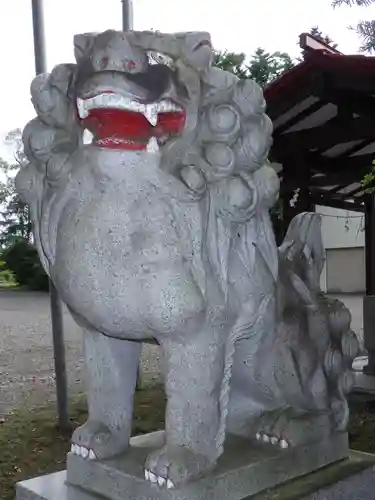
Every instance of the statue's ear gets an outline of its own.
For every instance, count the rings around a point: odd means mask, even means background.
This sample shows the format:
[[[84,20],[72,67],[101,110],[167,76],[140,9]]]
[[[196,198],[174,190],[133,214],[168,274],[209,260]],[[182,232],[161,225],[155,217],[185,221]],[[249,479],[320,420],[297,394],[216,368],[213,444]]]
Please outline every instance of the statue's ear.
[[[87,55],[90,51],[94,43],[97,33],[85,33],[83,34],[78,34],[74,36],[74,53],[77,63],[79,63],[81,59]]]
[[[184,54],[189,63],[198,71],[202,71],[210,67],[212,63],[214,55],[210,34],[206,32],[189,32],[185,34]]]

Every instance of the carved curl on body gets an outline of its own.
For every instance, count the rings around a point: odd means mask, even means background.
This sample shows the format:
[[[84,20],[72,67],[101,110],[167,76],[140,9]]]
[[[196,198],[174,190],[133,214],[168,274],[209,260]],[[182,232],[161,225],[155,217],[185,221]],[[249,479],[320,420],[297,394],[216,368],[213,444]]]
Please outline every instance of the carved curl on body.
[[[51,74],[37,76],[30,88],[37,115],[24,129],[25,151],[31,163],[17,175],[17,189],[31,208],[35,236],[41,260],[71,312],[84,331],[89,411],[88,422],[73,433],[71,450],[86,459],[104,459],[127,451],[131,428],[132,406],[141,342],[157,342],[163,350],[166,365],[165,382],[167,398],[165,446],[150,454],[145,465],[145,479],[168,488],[192,480],[212,469],[222,452],[227,432],[254,436],[266,435],[264,415],[284,407],[304,400],[290,397],[261,364],[262,353],[276,352],[278,333],[286,323],[285,308],[278,328],[279,259],[284,266],[284,253],[276,248],[269,212],[278,197],[279,179],[266,160],[271,141],[272,124],[265,113],[265,102],[260,87],[252,81],[241,81],[231,74],[211,67],[213,53],[208,33],[109,32],[75,36],[75,65],[58,65]],[[83,129],[91,131],[92,143],[84,144]],[[305,311],[292,328],[309,318]],[[281,448],[285,440],[273,435]],[[289,364],[290,371],[300,369]],[[278,361],[272,360],[277,372]]]

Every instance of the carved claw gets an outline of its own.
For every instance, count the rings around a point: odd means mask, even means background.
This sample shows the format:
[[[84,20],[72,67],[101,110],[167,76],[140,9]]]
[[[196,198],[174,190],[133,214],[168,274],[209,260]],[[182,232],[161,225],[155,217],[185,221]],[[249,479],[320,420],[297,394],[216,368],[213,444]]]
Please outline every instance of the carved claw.
[[[255,436],[257,441],[260,441],[265,443],[269,443],[273,445],[279,445],[282,447],[288,447],[289,446],[287,442],[285,441],[283,441],[284,444],[285,442],[287,446],[284,445],[282,446],[281,445],[282,440],[281,440],[276,436],[269,435],[264,433],[259,433],[258,431]]]
[[[71,447],[71,453],[81,457],[81,458],[86,459],[92,460],[96,460],[97,458],[94,451],[83,446],[75,445],[77,444],[72,444]]]
[[[169,479],[167,481],[167,489],[175,488],[174,487],[174,486],[173,482]]]
[[[152,472],[146,469],[144,472],[145,478],[145,480],[151,482],[152,484],[156,484],[161,487],[166,486],[168,490],[169,489],[175,488],[173,483],[170,479],[159,476],[157,476]]]
[[[149,475],[149,479],[151,483],[157,483],[157,476],[153,473],[150,470]]]
[[[286,449],[289,448],[289,444],[286,440],[282,439],[279,444],[282,449]]]

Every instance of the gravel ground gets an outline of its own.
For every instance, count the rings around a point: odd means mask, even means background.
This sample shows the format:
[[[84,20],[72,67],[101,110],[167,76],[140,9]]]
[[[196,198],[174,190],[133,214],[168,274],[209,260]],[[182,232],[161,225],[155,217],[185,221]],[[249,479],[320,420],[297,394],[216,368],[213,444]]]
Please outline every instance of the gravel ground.
[[[48,294],[6,289],[0,289],[0,418],[13,408],[22,404],[29,406],[39,405],[55,398],[54,368],[49,300]],[[80,329],[73,321],[68,311],[64,309],[64,329],[68,380],[70,393],[82,391],[83,387],[83,365],[81,345],[82,338]],[[144,345],[143,349],[141,366],[142,384],[152,385],[160,380],[160,352],[157,346]]]
[[[54,399],[55,390],[53,372],[53,355],[49,305],[49,298],[48,294],[12,290],[0,289],[0,418],[13,408],[22,404],[29,406],[35,406]],[[64,325],[68,380],[71,393],[78,392],[83,389],[83,365],[81,351],[81,333],[66,310],[64,310]],[[160,381],[160,349],[156,346],[144,345],[142,357],[141,379],[143,385],[151,385]],[[362,340],[362,301],[360,297],[349,296],[341,298],[351,310],[353,318],[353,328]]]

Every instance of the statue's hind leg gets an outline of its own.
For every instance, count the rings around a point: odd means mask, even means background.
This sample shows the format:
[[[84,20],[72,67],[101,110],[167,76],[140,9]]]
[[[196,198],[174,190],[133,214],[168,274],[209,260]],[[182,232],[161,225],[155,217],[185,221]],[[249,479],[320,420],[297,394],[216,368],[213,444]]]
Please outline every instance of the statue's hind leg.
[[[128,446],[131,433],[134,394],[141,349],[141,343],[109,338],[96,331],[84,329],[84,346],[87,377],[87,387],[89,416],[87,422],[82,426],[76,429],[72,437],[72,451],[84,458],[99,459],[109,458],[125,451]]]

